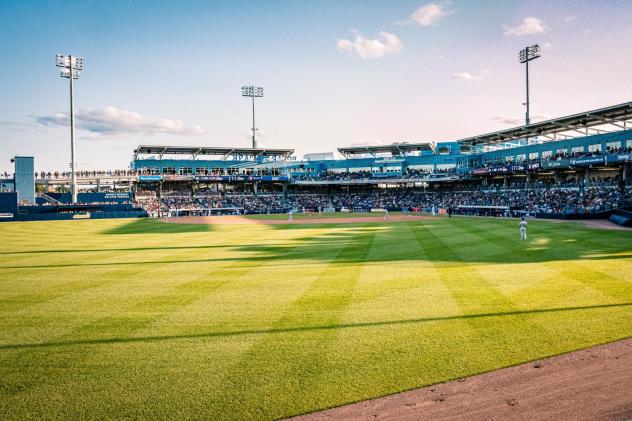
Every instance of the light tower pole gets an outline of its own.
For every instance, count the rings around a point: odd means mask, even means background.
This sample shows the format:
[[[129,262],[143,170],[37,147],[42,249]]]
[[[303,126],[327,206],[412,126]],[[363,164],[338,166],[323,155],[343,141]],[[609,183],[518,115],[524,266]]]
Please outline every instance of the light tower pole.
[[[75,142],[74,133],[75,129],[74,112],[74,91],[73,80],[78,79],[81,71],[84,65],[82,58],[70,55],[56,54],[56,66],[61,68],[60,72],[60,76],[69,79],[70,93],[70,123],[71,145],[71,163],[70,161],[71,173],[72,203],[77,203],[77,189],[75,169]]]
[[[529,83],[529,62],[536,59],[540,57],[540,48],[538,44],[534,44],[536,45],[529,46],[520,51],[519,55],[519,59],[520,63],[524,63],[526,70],[526,100],[525,104],[526,108],[525,123],[526,125],[530,125],[530,106]]]
[[[252,148],[257,148],[256,139],[255,111],[255,97],[264,97],[264,91],[262,87],[250,86],[242,86],[241,91],[242,89],[242,96],[247,97],[252,97]]]

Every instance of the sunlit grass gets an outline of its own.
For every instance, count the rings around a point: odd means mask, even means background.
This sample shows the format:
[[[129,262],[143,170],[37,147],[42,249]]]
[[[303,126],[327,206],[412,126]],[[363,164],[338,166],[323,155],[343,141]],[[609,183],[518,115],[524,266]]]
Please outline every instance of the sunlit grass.
[[[193,226],[145,220],[111,220],[0,224],[0,380],[0,418],[152,418],[273,419],[380,396],[632,336],[632,234],[621,231],[593,230],[577,225],[535,221],[529,223],[529,240],[521,243],[516,220],[445,218],[436,220],[362,224]]]

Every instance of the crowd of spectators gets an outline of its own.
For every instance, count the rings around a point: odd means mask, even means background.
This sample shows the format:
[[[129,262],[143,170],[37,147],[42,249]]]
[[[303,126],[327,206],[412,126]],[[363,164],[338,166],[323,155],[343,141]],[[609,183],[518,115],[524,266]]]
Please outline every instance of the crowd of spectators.
[[[319,173],[306,173],[294,175],[292,179],[304,181],[333,181],[344,182],[360,180],[366,180],[379,178],[400,179],[424,179],[431,175],[449,175],[457,173],[455,168],[448,168],[444,169],[437,169],[433,170],[427,169],[408,169],[402,173],[395,172],[391,173],[382,173],[377,177],[370,171],[360,171],[338,172],[331,171]]]
[[[136,198],[135,205],[141,207],[150,214],[155,214],[164,212],[168,210],[168,208],[162,201],[162,200],[154,196],[155,197],[146,196],[148,197]]]
[[[334,207],[351,209],[358,208],[389,208],[393,209],[406,208],[418,208],[427,209],[431,207],[457,210],[461,207],[485,208],[492,207],[505,207],[509,209],[533,213],[576,213],[597,212],[626,205],[632,201],[632,191],[611,187],[590,187],[582,189],[572,188],[505,190],[449,191],[428,191],[416,189],[394,189],[378,191],[367,193],[352,193],[340,194],[332,196]]]
[[[152,212],[161,211],[203,213],[216,210],[233,210],[240,213],[262,213],[285,212],[292,210],[302,210],[319,211],[331,206],[329,194],[292,194],[285,196],[281,194],[269,194],[237,193],[231,192],[223,195],[215,192],[199,192],[195,194],[189,193],[185,194],[179,191],[163,191],[160,199],[148,196],[144,196],[137,200],[137,204]]]
[[[116,176],[134,176],[140,174],[134,170],[125,169],[120,170],[100,170],[80,171],[76,171],[75,174],[77,177]],[[58,172],[60,171],[48,172],[43,171],[39,172],[35,172],[35,179],[51,179],[70,178],[72,173],[69,171]]]
[[[314,193],[292,194],[265,194],[239,193],[227,194],[213,193],[195,194],[170,191],[163,193],[160,199],[148,197],[138,203],[149,211],[185,211],[202,213],[214,210],[234,210],[240,213],[269,213],[307,210],[312,211],[321,211],[327,208],[355,210],[380,209],[432,208],[453,210],[494,208],[533,213],[582,213],[597,212],[632,204],[632,189],[625,190],[609,185],[605,180],[603,185],[572,187],[512,189],[464,190],[429,190],[408,188],[392,189],[378,189],[362,192]]]

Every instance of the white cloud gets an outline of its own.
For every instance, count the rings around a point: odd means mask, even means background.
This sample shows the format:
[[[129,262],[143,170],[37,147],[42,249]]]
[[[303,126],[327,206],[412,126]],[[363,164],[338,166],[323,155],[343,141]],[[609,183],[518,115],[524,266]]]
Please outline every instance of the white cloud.
[[[521,36],[537,34],[542,34],[547,33],[548,29],[544,22],[540,19],[536,17],[525,17],[520,25],[512,27],[505,25],[503,27],[505,36]]]
[[[521,126],[525,124],[525,120],[522,118],[516,118],[504,116],[496,116],[491,119],[499,122],[503,124],[514,126]],[[531,115],[530,118],[532,122],[537,121],[542,121],[550,118],[546,115]]]
[[[471,81],[483,79],[481,75],[476,75],[469,72],[456,72],[452,74],[452,78],[458,80]]]
[[[338,51],[347,51],[352,55],[356,55],[364,59],[370,59],[379,58],[389,54],[393,54],[397,53],[403,49],[403,44],[399,38],[395,34],[384,31],[380,31],[375,39],[370,39],[366,38],[357,33],[354,40],[344,39],[340,39],[337,44]]]
[[[550,50],[553,49],[553,45],[551,43],[547,42],[542,45],[542,49],[546,50]]]
[[[79,110],[75,115],[75,122],[77,129],[84,130],[96,136],[137,134],[142,135],[166,134],[179,135],[191,135],[205,133],[200,126],[187,127],[181,120],[165,118],[150,118],[137,113],[110,106],[96,110],[88,109]],[[42,126],[69,126],[69,116],[65,113],[58,113],[50,116],[36,116],[36,121]]]
[[[369,140],[357,141],[350,143],[351,148],[352,147],[373,146],[381,146],[390,144],[389,142],[377,139],[371,139]]]
[[[565,17],[564,18],[564,22],[569,23],[576,21],[576,17],[574,16],[567,16]]]
[[[441,19],[454,13],[454,11],[446,9],[446,3],[431,3],[420,7],[416,10],[410,15],[410,19],[415,22],[424,27],[431,26],[438,23]]]

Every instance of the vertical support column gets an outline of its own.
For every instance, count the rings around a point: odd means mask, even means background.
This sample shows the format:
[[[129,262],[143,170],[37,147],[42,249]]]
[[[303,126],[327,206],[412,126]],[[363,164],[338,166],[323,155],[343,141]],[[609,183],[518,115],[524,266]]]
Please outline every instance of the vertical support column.
[[[255,133],[256,135],[255,116],[255,99],[254,92],[253,90],[252,103],[252,119],[253,117],[252,124],[252,147],[254,150],[257,146],[256,145],[256,140]]]
[[[509,185],[509,177],[508,175],[504,175],[503,178],[503,186],[506,187]]]
[[[71,169],[71,190],[72,204],[77,203],[77,191],[75,160],[75,140],[74,133],[75,129],[74,108],[73,66],[73,57],[72,55],[69,56],[70,76],[69,74],[70,85],[70,120],[71,142],[71,161],[70,165]]]
[[[258,182],[256,181],[254,182],[253,183],[253,192],[256,197],[258,193]]]
[[[101,180],[102,179],[98,178],[96,180],[96,187],[97,193],[100,192],[101,192]]]
[[[525,102],[526,108],[525,123],[527,126],[530,125],[530,106],[529,85],[529,61],[528,59],[525,63],[526,67],[526,104]],[[528,143],[528,139],[527,137],[527,141]]]
[[[283,183],[282,186],[283,192],[283,196],[286,197],[287,197],[288,193],[287,192],[287,183]]]
[[[632,181],[632,163],[624,163],[622,175],[622,180],[626,183],[631,183]]]

